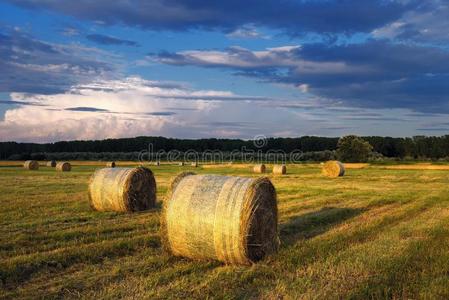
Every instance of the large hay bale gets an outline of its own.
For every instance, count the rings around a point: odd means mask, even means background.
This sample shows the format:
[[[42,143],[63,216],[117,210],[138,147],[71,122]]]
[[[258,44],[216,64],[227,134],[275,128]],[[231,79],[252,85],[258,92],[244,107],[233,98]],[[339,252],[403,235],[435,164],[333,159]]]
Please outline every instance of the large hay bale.
[[[273,174],[279,175],[283,175],[287,173],[286,165],[275,165],[273,168]]]
[[[58,171],[67,172],[71,171],[71,164],[67,162],[58,162],[56,166],[56,170]]]
[[[255,165],[253,168],[253,172],[256,173],[265,173],[266,169],[266,166],[263,164],[257,164],[259,165]]]
[[[50,160],[52,161],[48,161],[46,165],[48,167],[54,167],[52,168],[56,167],[57,163],[55,160]]]
[[[109,211],[130,212],[147,210],[154,207],[156,202],[156,182],[153,173],[149,168],[142,167],[136,168],[105,168],[97,170],[91,177],[89,185],[89,196],[91,207],[96,210],[101,211]]]
[[[325,176],[334,178],[342,176],[344,176],[345,172],[345,168],[343,164],[341,162],[337,161],[329,161],[323,164],[322,171]]]
[[[25,162],[23,167],[28,170],[38,170],[39,168],[39,163],[37,161],[33,160],[29,160],[25,161]]]
[[[106,167],[111,168],[115,168],[116,166],[116,164],[113,160],[112,162],[108,162],[106,163]]]
[[[279,244],[277,225],[277,205],[275,188],[267,178],[248,178],[212,175],[196,175],[192,173],[182,173],[173,180],[164,204],[161,223],[162,238],[165,249],[177,256],[182,256],[194,259],[209,259],[218,260],[230,264],[249,264],[257,261],[268,255],[277,251]]]

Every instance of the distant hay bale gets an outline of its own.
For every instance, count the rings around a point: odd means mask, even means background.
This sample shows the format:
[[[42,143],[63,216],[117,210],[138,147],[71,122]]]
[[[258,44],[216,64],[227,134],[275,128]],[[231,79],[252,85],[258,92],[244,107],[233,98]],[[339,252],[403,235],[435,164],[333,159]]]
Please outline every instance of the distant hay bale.
[[[37,161],[33,160],[26,160],[24,164],[24,168],[28,170],[38,170],[39,168],[39,163]]]
[[[185,172],[177,176],[172,182],[167,197],[164,202],[161,223],[162,240],[165,249],[176,256],[182,256],[194,259],[217,260],[230,264],[251,264],[277,251],[279,244],[277,224],[277,211],[276,190],[268,178],[257,178],[259,179],[213,175],[197,175]]]
[[[90,204],[92,208],[98,211],[111,211],[126,212],[143,211],[155,207],[156,199],[156,182],[153,173],[150,169],[143,167],[135,168],[105,168],[97,170],[91,177],[89,184],[89,194]]]
[[[196,168],[197,166],[198,168],[198,163],[197,162],[193,162],[192,164],[191,162],[191,166]]]
[[[116,164],[113,160],[112,162],[108,162],[106,163],[106,167],[113,168],[117,167],[116,166]]]
[[[257,164],[259,165],[255,165],[253,168],[253,172],[256,173],[265,173],[266,169],[266,166],[263,164]]]
[[[341,162],[337,161],[329,161],[323,164],[322,171],[325,176],[334,178],[342,176],[344,176],[345,172],[345,168],[343,164]]]
[[[286,165],[275,165],[273,168],[273,174],[282,175],[286,174],[287,172]]]
[[[184,166],[184,162],[181,162],[177,165],[181,166]]]
[[[157,161],[152,164],[155,166],[160,166],[160,162],[158,161]]]
[[[48,167],[54,167],[52,168],[56,167],[57,163],[55,160],[50,160],[52,161],[48,161],[46,165]]]
[[[56,166],[56,170],[58,171],[67,172],[71,171],[71,164],[67,162],[58,162]]]

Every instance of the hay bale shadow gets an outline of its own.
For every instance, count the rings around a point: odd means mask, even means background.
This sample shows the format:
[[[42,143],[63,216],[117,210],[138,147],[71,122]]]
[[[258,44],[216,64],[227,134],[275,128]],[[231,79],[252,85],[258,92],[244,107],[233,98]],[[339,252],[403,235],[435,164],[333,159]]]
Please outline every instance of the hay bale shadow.
[[[334,226],[341,223],[362,213],[367,210],[362,208],[347,208],[325,207],[318,211],[307,213],[290,219],[285,223],[281,224],[280,229],[280,236],[282,245],[291,245],[300,240],[309,239],[324,233],[329,230]]]

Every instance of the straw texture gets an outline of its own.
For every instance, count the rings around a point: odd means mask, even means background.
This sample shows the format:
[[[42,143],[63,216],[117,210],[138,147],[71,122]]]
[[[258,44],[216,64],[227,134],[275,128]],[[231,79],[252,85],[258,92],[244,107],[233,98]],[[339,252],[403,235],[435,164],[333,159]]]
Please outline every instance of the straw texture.
[[[89,185],[89,196],[91,207],[96,210],[101,211],[107,211],[130,212],[147,210],[154,207],[156,202],[156,182],[153,174],[150,169],[142,167],[136,168],[105,168],[97,170],[91,177]]]
[[[287,170],[285,165],[275,165],[273,168],[273,174],[279,175],[283,175],[287,173]]]
[[[266,169],[266,166],[263,164],[257,164],[259,165],[255,165],[253,168],[253,172],[256,173],[265,173]]]
[[[71,171],[71,164],[67,162],[58,162],[56,166],[56,170],[59,171],[66,172]]]
[[[343,164],[341,162],[337,161],[329,161],[325,163],[324,164],[322,170],[323,174],[328,177],[336,178],[337,177],[344,176],[345,172],[345,168]]]
[[[113,160],[112,162],[108,162],[106,163],[106,167],[113,168],[117,167],[116,166],[116,164]]]
[[[161,223],[161,230],[164,247],[175,256],[182,256],[194,259],[217,260],[230,264],[250,264],[259,260],[268,255],[277,251],[279,244],[277,225],[277,209],[276,192],[269,179],[265,178],[258,179],[212,175],[196,175],[192,173],[182,173],[174,179],[164,204]]]
[[[39,168],[39,163],[37,161],[33,160],[26,160],[24,164],[24,168],[28,170],[38,170]]]
[[[46,165],[48,167],[56,167],[57,162],[54,160],[50,160],[52,161],[48,161]]]

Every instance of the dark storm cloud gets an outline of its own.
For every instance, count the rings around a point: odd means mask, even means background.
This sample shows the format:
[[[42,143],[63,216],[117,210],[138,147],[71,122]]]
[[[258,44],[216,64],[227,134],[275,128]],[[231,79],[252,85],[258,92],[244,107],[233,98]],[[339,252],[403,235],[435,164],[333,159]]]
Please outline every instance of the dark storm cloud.
[[[17,31],[11,31],[6,33],[0,31],[0,92],[18,92],[48,94],[63,92],[67,90],[75,84],[89,81],[103,74],[111,72],[114,68],[113,66],[97,59],[91,54],[95,49],[87,49],[76,46],[70,46],[46,43],[35,39],[28,35]]]
[[[176,30],[201,29],[217,29],[229,32],[241,26],[248,24],[260,25],[283,30],[291,34],[302,34],[308,32],[325,33],[344,33],[367,32],[400,18],[404,12],[416,6],[418,1],[402,1],[366,0],[350,1],[346,0],[312,1],[287,0],[280,3],[276,0],[261,1],[257,0],[249,0],[245,1],[237,0],[220,1],[198,0],[112,1],[103,0],[93,1],[88,0],[72,1],[46,0],[9,0],[9,2],[30,9],[42,9],[54,11],[86,20],[99,21],[107,25],[120,24],[158,30],[163,29]]]
[[[265,81],[294,85],[304,91],[329,100],[341,102],[347,106],[375,108],[408,108],[424,112],[449,112],[449,52],[441,48],[408,44],[396,44],[386,41],[371,40],[363,43],[336,45],[329,45],[325,43],[313,44],[306,44],[300,47],[289,47],[269,49],[265,51],[252,51],[242,48],[219,51],[187,51],[175,53],[162,53],[151,58],[162,63],[174,65],[191,65],[215,68],[227,68],[233,70],[239,75],[259,78]]]
[[[123,45],[136,47],[140,45],[137,42],[128,40],[120,39],[115,37],[99,34],[90,34],[86,36],[87,39],[96,43],[104,45]]]

